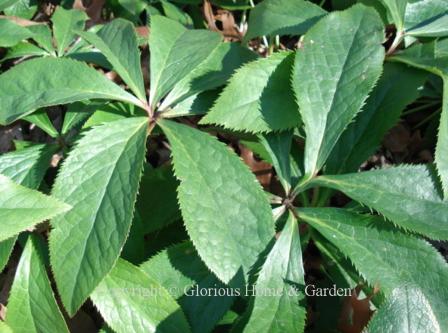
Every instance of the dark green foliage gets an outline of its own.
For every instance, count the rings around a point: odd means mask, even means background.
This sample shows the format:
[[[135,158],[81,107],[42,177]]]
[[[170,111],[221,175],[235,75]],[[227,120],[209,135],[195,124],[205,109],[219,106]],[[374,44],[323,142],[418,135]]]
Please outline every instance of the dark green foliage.
[[[33,1],[0,0],[0,49],[0,123],[6,131],[20,129],[15,151],[0,154],[0,268],[8,278],[0,278],[0,290],[10,290],[5,319],[0,321],[0,332],[66,332],[76,326],[77,316],[85,316],[102,332],[204,333],[213,332],[280,333],[320,332],[323,328],[333,332],[442,333],[448,331],[448,263],[428,241],[448,241],[448,8],[445,0],[322,1],[290,0],[211,0],[108,1],[103,7],[73,8],[71,1],[61,1],[47,23]],[[411,138],[425,148],[426,157],[411,158],[412,152],[396,154],[398,137],[382,141],[397,124],[419,132]],[[367,307],[362,315],[347,293],[363,292]],[[309,292],[324,285],[344,291],[327,298]],[[413,116],[422,112],[424,118],[415,123]]]

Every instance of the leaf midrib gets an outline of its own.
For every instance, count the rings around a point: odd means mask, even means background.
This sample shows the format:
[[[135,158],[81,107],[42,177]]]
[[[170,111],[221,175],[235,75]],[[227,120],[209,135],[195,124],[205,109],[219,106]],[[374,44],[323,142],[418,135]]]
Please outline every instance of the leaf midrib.
[[[244,258],[245,250],[241,250],[240,246],[241,244],[237,242],[233,235],[230,231],[230,227],[226,221],[220,217],[222,216],[218,214],[219,220],[222,220],[221,226],[225,226],[227,232],[226,233],[231,236],[226,239],[231,239],[233,244],[240,256],[240,258]],[[207,190],[210,194],[210,198],[211,197],[215,203],[216,207],[221,207],[221,205],[217,199],[215,193],[208,184],[208,183],[200,172],[197,172],[198,176],[206,186]],[[191,162],[195,165],[197,164],[195,160],[191,157],[183,143],[179,140],[173,134],[172,139],[176,140],[181,147],[185,154]],[[232,262],[231,264],[233,267],[234,265]]]
[[[339,234],[341,238],[347,239],[347,243],[356,244],[356,247],[363,249],[364,251],[377,260],[381,261],[384,266],[387,266],[390,272],[396,272],[396,268],[391,266],[388,262],[382,261],[380,257],[376,256],[374,252],[372,252],[367,248],[363,246],[361,242],[360,242],[354,238],[350,237],[337,229],[333,228],[329,223],[323,223],[317,218],[311,217],[302,212],[300,214],[310,220],[324,228],[325,228]],[[394,275],[396,279],[398,276],[398,280],[402,280],[402,276],[408,281],[412,282],[414,285],[414,287],[417,287],[427,299],[427,290],[420,287],[420,283],[413,278],[412,274],[409,274],[409,272],[402,270],[400,270],[400,274]],[[381,238],[377,238],[374,240],[382,242],[383,241]],[[393,244],[397,246],[402,246],[399,244]],[[349,227],[354,228],[353,225]],[[390,244],[387,241],[386,244]],[[353,260],[350,261],[354,262]],[[365,274],[362,275],[366,276]]]
[[[322,144],[324,140],[326,130],[328,126],[328,116],[333,108],[335,102],[335,98],[338,93],[338,89],[340,85],[342,76],[346,74],[345,68],[346,68],[349,57],[353,51],[353,46],[356,39],[361,29],[361,24],[360,24],[365,16],[364,11],[357,23],[357,27],[356,31],[353,35],[353,37],[350,42],[350,45],[347,52],[345,57],[339,74],[337,77],[337,82],[333,93],[331,99],[327,112],[325,114],[325,125],[319,139],[317,152],[316,156],[316,160],[313,166],[313,170],[310,170],[306,173],[310,173],[310,175],[314,175],[319,167],[321,157],[321,153],[323,146]]]
[[[174,49],[174,47],[179,40],[183,37],[186,32],[186,30],[185,30],[170,44],[169,48],[169,51],[166,57],[163,59],[162,64],[159,69],[161,69],[158,74],[154,81],[156,82],[151,82],[151,87],[152,93],[150,93],[150,104],[152,108],[155,108],[154,103],[154,99],[157,95],[157,93],[162,75],[165,71],[166,65],[168,61],[168,60],[171,56]]]
[[[73,287],[70,293],[73,307],[73,304],[75,292],[74,292],[77,287],[79,283],[79,279],[78,279],[81,269],[79,269],[82,265],[86,259],[85,254],[84,256],[86,250],[87,244],[92,234],[92,231],[96,225],[98,213],[100,209],[104,202],[104,198],[108,188],[110,184],[110,181],[116,170],[117,163],[123,156],[124,152],[128,146],[129,141],[139,132],[140,128],[146,124],[146,122],[142,122],[142,124],[135,129],[128,137],[124,142],[123,147],[120,153],[114,161],[114,166],[111,170],[109,175],[107,177],[107,185],[103,189],[99,203],[92,218],[93,223],[92,223],[85,241],[84,244],[81,256],[80,255],[81,260],[76,271],[75,276]],[[114,266],[113,264],[109,272],[110,272]],[[114,261],[116,262],[118,258]]]
[[[325,176],[320,176],[316,182],[319,182],[319,179],[326,183],[326,182],[335,184],[340,188],[336,189],[344,192],[343,188],[351,189],[352,190],[356,190],[357,188],[367,190],[364,192],[373,191],[377,193],[384,194],[390,193],[397,196],[401,197],[404,199],[415,201],[421,201],[433,204],[439,204],[443,206],[447,206],[448,210],[448,205],[443,202],[442,200],[438,201],[427,199],[429,198],[414,197],[408,194],[402,192],[392,191],[387,191],[381,190],[376,187],[363,184],[359,182],[355,185],[339,180],[331,179]]]

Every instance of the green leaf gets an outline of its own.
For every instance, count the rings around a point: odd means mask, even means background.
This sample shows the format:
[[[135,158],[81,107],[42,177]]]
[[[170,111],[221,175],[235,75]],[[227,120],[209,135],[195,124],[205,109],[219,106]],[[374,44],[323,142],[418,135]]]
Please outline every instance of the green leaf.
[[[205,30],[188,30],[179,23],[166,18],[162,16],[157,15],[151,17],[151,32],[149,44],[151,53],[150,64],[151,71],[150,76],[151,85],[150,88],[150,106],[155,109],[160,99],[165,96],[174,85],[181,80],[208,57],[213,50],[221,44],[221,37],[218,33]]]
[[[277,133],[271,133],[260,137],[260,141],[263,146],[266,150],[275,169],[277,176],[282,184],[286,194],[288,194],[291,187],[291,160],[290,158],[291,144],[293,136],[293,131],[284,131]]]
[[[89,32],[76,32],[83,38],[100,50],[106,56],[107,60],[111,63],[114,69],[123,80],[141,101],[145,101],[146,97],[140,60],[140,53],[138,47],[137,38],[132,23],[123,19],[116,19],[102,27],[96,34]]]
[[[304,299],[303,289],[305,282],[299,231],[297,222],[293,215],[289,212],[289,216],[284,228],[267,258],[260,272],[255,286],[256,294],[253,309],[249,321],[244,330],[245,333],[263,333],[304,332],[306,312],[305,308],[299,305],[299,301]]]
[[[193,245],[189,242],[183,242],[170,247],[164,250],[140,266],[142,270],[168,290],[173,297],[177,298],[191,325],[192,332],[197,333],[206,333],[211,332],[214,327],[231,306],[234,298],[230,295],[218,296],[213,294],[200,296],[196,294],[196,290],[203,290],[207,288],[212,288],[215,290],[227,290],[230,294],[230,289],[226,289],[226,286],[219,281],[208,269],[199,257]]]
[[[243,275],[247,275],[250,269],[257,260],[259,254],[265,250],[274,234],[274,225],[272,213],[266,197],[255,177],[236,155],[228,150],[226,146],[207,134],[181,124],[164,120],[159,122],[171,145],[175,173],[180,182],[178,197],[185,225],[192,241],[202,259],[206,264],[223,282],[227,283],[234,278],[237,284]]]
[[[31,37],[31,32],[26,28],[16,24],[10,20],[4,18],[0,18],[0,31],[2,32],[0,35],[0,47],[11,47],[28,38]]]
[[[428,301],[424,294],[418,289],[405,286],[398,287],[392,291],[388,300],[376,311],[374,316],[369,323],[366,333],[380,333],[397,332],[410,333],[414,332],[425,333],[429,333],[440,332],[440,327],[434,317],[434,314]]]
[[[398,32],[402,32],[404,27],[404,20],[406,9],[407,4],[408,0],[380,0],[387,9],[389,14],[392,19],[393,23],[394,22]]]
[[[73,315],[97,285],[112,268],[120,253],[129,232],[144,159],[147,127],[147,118],[138,117],[120,120],[96,127],[86,133],[79,141],[62,166],[53,188],[53,195],[74,206],[70,212],[52,220],[53,229],[50,235],[50,251],[52,267],[62,301],[69,314]]]
[[[402,166],[384,169],[350,174],[331,176],[320,176],[312,182],[316,185],[320,185],[339,190],[355,200],[377,211],[396,224],[406,229],[411,230],[435,239],[448,239],[448,203],[443,201],[436,184],[437,180],[432,169],[424,165],[416,165],[414,166]]]
[[[402,52],[391,58],[392,61],[399,61],[414,67],[426,70],[440,76],[443,80],[443,102],[442,111],[438,133],[438,140],[435,153],[435,160],[438,172],[442,182],[444,195],[445,199],[448,199],[448,118],[448,56],[438,57],[436,52],[437,50],[435,43],[427,43],[425,44],[416,45]]]
[[[117,103],[108,103],[104,104],[98,105],[96,109],[83,125],[82,129],[84,129],[114,121],[127,118],[134,115],[131,111],[131,105],[127,104]]]
[[[398,231],[380,217],[356,214],[342,209],[332,208],[310,208],[298,210],[299,216],[317,230],[327,239],[348,256],[362,275],[372,285],[379,285],[382,291],[387,295],[392,295],[394,289],[398,287],[407,287],[426,297],[427,305],[433,314],[434,323],[438,329],[432,332],[442,332],[448,325],[448,319],[446,315],[448,308],[446,301],[448,297],[448,267],[442,256],[431,246],[423,240],[417,239]],[[399,330],[388,330],[385,332],[402,332]],[[419,309],[420,313],[428,309]]]
[[[268,163],[273,165],[279,178],[288,179],[288,173],[291,177],[289,182],[292,186],[296,184],[302,174],[299,164],[303,164],[303,150],[294,141],[293,131],[286,131],[278,133],[272,133],[268,134],[263,137],[260,135],[257,141],[240,140],[239,142],[248,148],[253,152],[261,159]],[[283,181],[285,189],[289,187],[284,179]],[[270,137],[269,142],[267,142],[267,137]],[[289,162],[289,167],[285,164]],[[290,156],[285,156],[284,154],[288,154]],[[290,136],[288,140],[288,135]]]
[[[57,44],[57,51],[59,56],[62,56],[67,48],[72,42],[75,35],[74,30],[83,30],[84,28],[85,22],[88,18],[87,14],[83,11],[75,9],[67,10],[60,6],[58,6],[55,11],[51,18],[53,25],[53,31]]]
[[[12,329],[4,322],[2,321],[0,321],[0,333],[13,333]]]
[[[67,106],[67,110],[65,114],[61,132],[62,135],[65,135],[72,129],[82,125],[92,114],[92,113],[96,111],[99,105],[95,103],[87,101],[88,102],[76,102],[71,104]]]
[[[14,236],[10,238],[0,242],[0,273],[1,273],[7,264],[10,256],[14,247],[17,238],[18,237]]]
[[[249,20],[248,29],[244,39],[246,41],[253,38],[262,36],[287,35],[302,35],[322,17],[327,13],[325,10],[309,1],[299,0],[292,1],[288,0],[264,0],[258,4],[251,10]]]
[[[146,246],[148,241],[144,229],[145,225],[137,209],[134,214],[129,233],[124,246],[121,253],[121,258],[125,259],[131,263],[136,265],[141,263],[148,258],[147,253]]]
[[[421,37],[442,37],[448,35],[448,12],[446,0],[423,0],[408,3],[406,7],[405,20],[404,24],[406,32],[406,35]]]
[[[229,129],[253,132],[267,132],[292,128],[298,126],[301,122],[298,110],[290,84],[290,75],[294,59],[293,53],[285,52],[278,52],[267,58],[263,58],[245,65],[234,74],[211,110],[201,121],[202,124],[219,124]]]
[[[126,261],[119,259],[117,263],[110,273],[105,277],[92,294],[91,299],[109,326],[118,333],[134,332],[137,333],[178,333],[186,333],[191,332],[188,325],[186,318],[179,306],[166,289],[139,269]]]
[[[5,8],[4,13],[9,16],[14,16],[30,20],[35,14],[38,8],[38,4],[37,1],[33,0],[19,0],[14,2],[14,4],[7,8]]]
[[[59,135],[58,131],[57,131],[49,118],[47,113],[45,109],[43,109],[31,114],[27,115],[24,119],[34,124],[45,132],[53,138],[57,138]]]
[[[181,101],[171,108],[167,109],[163,111],[163,118],[170,118],[186,116],[202,115],[207,113],[212,107],[219,95],[221,89],[216,89],[196,94]]]
[[[2,189],[0,193],[0,219],[2,226],[0,233],[0,241],[5,240],[39,223],[69,210],[70,206],[63,203],[53,198],[15,183],[9,178],[0,174],[0,188]]]
[[[24,57],[39,56],[43,56],[48,54],[47,51],[46,51],[35,45],[28,42],[21,42],[8,49],[7,53],[0,61],[3,62],[7,60],[17,58]]]
[[[6,322],[16,333],[48,332],[50,333],[69,332],[62,315],[58,307],[51,288],[50,282],[47,276],[44,263],[38,251],[38,246],[33,236],[29,237],[19,262],[8,300]]]
[[[178,180],[175,178],[171,167],[167,166],[163,166],[153,169],[147,166],[145,167],[141,182],[138,198],[137,199],[136,208],[145,222],[144,225],[145,233],[150,233],[162,229],[168,225],[182,218],[177,203],[177,188],[179,184]],[[156,191],[155,189],[162,189]]]
[[[423,84],[427,76],[424,72],[402,65],[390,63],[385,63],[383,74],[367,100],[362,110],[356,117],[353,123],[349,124],[347,128],[343,133],[334,147],[327,161],[325,169],[326,173],[333,174],[347,172],[355,172],[364,161],[373,154],[380,144],[382,139],[389,129],[395,125],[398,121],[402,110],[419,96],[419,89]]]
[[[306,131],[305,158],[305,174],[307,178],[314,176],[324,164],[333,147],[344,130],[360,109],[381,73],[384,56],[384,49],[382,45],[384,34],[382,22],[375,10],[358,4],[343,12],[334,12],[323,18],[304,36],[302,49],[297,52],[293,81],[293,85]]]
[[[448,14],[444,14],[444,15],[421,27],[417,27],[407,31],[407,35],[413,36],[424,37],[441,37],[448,36]]]
[[[438,131],[438,139],[435,154],[435,162],[442,182],[444,195],[445,200],[448,200],[448,76],[444,76],[443,101],[442,113],[440,119],[440,123]]]
[[[193,23],[191,17],[184,11],[175,5],[165,0],[161,0],[160,3],[162,7],[166,17],[167,17],[178,22],[187,27],[192,27]]]
[[[435,57],[439,57],[439,58],[448,56],[448,38],[444,38],[446,39],[437,40],[436,44],[435,42],[435,47],[434,51]]]
[[[187,98],[203,91],[207,91],[212,90],[226,83],[235,70],[245,63],[256,59],[257,57],[255,53],[240,45],[235,43],[220,43],[205,60],[176,84],[164,100],[158,110],[163,111],[169,107]]]
[[[18,184],[34,189],[38,188],[45,174],[53,155],[56,151],[56,146],[37,144],[19,151],[15,151],[0,155],[0,174],[8,177]]]
[[[52,156],[55,151],[55,146],[47,145],[35,145],[20,151],[14,151],[6,154],[0,155],[0,174],[8,177],[15,182],[27,187],[34,189],[38,188],[50,163]],[[7,263],[14,246],[16,240],[16,236],[15,236],[0,242],[0,272],[2,271]]]
[[[7,8],[13,5],[20,0],[0,0],[0,11],[2,11]]]
[[[32,25],[27,27],[27,29],[31,31],[32,35],[32,39],[34,39],[37,43],[39,45],[51,55],[55,55],[53,43],[53,38],[52,33],[48,25],[46,24],[35,24],[37,25]]]
[[[110,99],[124,101],[141,107],[141,102],[135,97],[127,92],[87,65],[73,60],[60,58],[41,58],[30,60],[20,64],[0,75],[0,81],[3,82],[0,88],[0,124],[4,125],[12,122],[42,107],[90,99]]]

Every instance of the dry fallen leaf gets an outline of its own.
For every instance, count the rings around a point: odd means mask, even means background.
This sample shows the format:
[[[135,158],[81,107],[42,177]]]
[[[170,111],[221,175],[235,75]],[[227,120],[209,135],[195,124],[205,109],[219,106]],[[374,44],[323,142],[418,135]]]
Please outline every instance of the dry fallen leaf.
[[[6,19],[12,21],[18,25],[25,27],[30,26],[37,25],[41,25],[46,23],[42,22],[37,22],[29,20],[14,16],[10,16],[0,15],[0,19]]]
[[[215,31],[222,33],[226,41],[242,41],[242,33],[238,29],[233,15],[230,11],[221,9],[217,10],[217,14],[214,14],[213,8],[208,0],[204,0],[203,7],[203,13],[209,29]],[[217,21],[221,22],[222,30],[219,29],[216,23]]]
[[[103,7],[105,3],[105,0],[93,0],[89,1],[75,0],[73,7],[73,8],[81,10],[86,12],[90,19],[87,23],[87,26],[90,27],[103,21],[101,15]]]
[[[379,290],[376,286],[372,294],[363,299],[358,299],[361,290],[361,286],[357,286],[357,287],[353,289],[352,295],[347,297],[344,301],[341,311],[339,319],[339,323],[338,328],[341,333],[361,333],[369,321],[374,311],[370,310],[370,300]]]
[[[239,146],[241,153],[241,157],[246,164],[248,165],[259,181],[264,188],[268,188],[271,182],[272,174],[272,166],[264,161],[257,161],[254,156],[253,152],[242,145]]]

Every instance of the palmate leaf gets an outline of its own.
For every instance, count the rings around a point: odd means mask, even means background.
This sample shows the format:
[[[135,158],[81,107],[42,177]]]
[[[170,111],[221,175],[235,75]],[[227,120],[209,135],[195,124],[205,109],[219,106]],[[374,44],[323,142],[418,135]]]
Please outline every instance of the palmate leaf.
[[[38,333],[42,332],[57,333],[69,332],[62,315],[57,305],[46,271],[44,263],[38,251],[37,241],[34,236],[30,236],[27,242],[18,265],[8,300],[6,322],[16,333]]]
[[[3,241],[37,224],[53,217],[57,215],[68,211],[71,207],[63,202],[34,190],[29,189],[14,182],[9,178],[0,174],[0,226],[0,241]]]
[[[110,273],[105,277],[92,294],[92,300],[107,323],[115,332],[120,333],[134,332],[139,333],[186,333],[191,332],[188,325],[186,318],[179,306],[164,287],[135,266],[119,258],[117,263]]]
[[[212,331],[214,327],[224,315],[233,303],[234,297],[232,297],[229,290],[229,295],[217,296],[212,294],[201,296],[195,294],[196,290],[203,290],[207,288],[212,288],[217,291],[222,291],[226,290],[226,286],[213,275],[199,257],[191,242],[184,242],[167,248],[144,263],[139,267],[145,272],[169,291],[171,295],[177,299],[188,319],[193,333],[207,333]]]
[[[53,271],[61,299],[69,314],[73,315],[97,285],[112,268],[120,253],[129,232],[144,158],[147,128],[147,119],[141,117],[120,120],[96,127],[87,132],[79,141],[63,164],[53,187],[53,195],[74,206],[70,212],[52,220],[53,229],[50,235],[50,257]]]
[[[27,187],[34,189],[38,188],[46,171],[56,147],[51,145],[35,145],[28,148],[18,151],[11,152],[6,154],[0,155],[0,174],[8,177],[15,182]],[[15,236],[0,242],[0,273],[6,265],[13,248],[16,240],[16,236]]]
[[[245,65],[234,74],[213,107],[201,121],[201,124],[218,124],[230,129],[252,132],[267,132],[293,128],[301,123],[298,110],[290,84],[290,75],[294,58],[293,54],[288,52],[278,52],[267,58],[263,58]]]
[[[302,35],[327,12],[317,5],[309,1],[301,0],[290,1],[288,0],[264,0],[258,4],[251,10],[249,19],[248,30],[243,40],[247,40],[264,35],[270,36],[279,35]]]
[[[434,314],[428,301],[424,294],[419,289],[403,286],[393,290],[388,300],[376,311],[374,316],[369,323],[366,333],[387,333],[391,332],[410,333],[441,333],[440,327],[434,317]]]
[[[435,154],[435,160],[438,172],[442,182],[444,195],[445,199],[448,199],[448,56],[437,57],[437,43],[428,43],[424,44],[416,45],[398,54],[390,59],[393,61],[399,61],[414,67],[426,70],[440,76],[443,80],[443,100],[442,111],[438,133],[438,139]]]
[[[0,124],[4,125],[12,122],[42,107],[90,99],[109,99],[122,101],[141,106],[141,102],[135,97],[124,90],[92,68],[83,63],[69,59],[42,58],[25,61],[0,75],[1,84],[0,89]]]
[[[184,222],[191,239],[200,256],[205,263],[223,282],[228,283],[233,279],[235,284],[239,284],[248,273],[260,254],[266,249],[274,234],[274,224],[270,206],[267,199],[255,177],[236,155],[231,152],[226,146],[207,134],[184,125],[164,120],[159,122],[171,145],[175,175],[180,181],[178,192],[178,197]]]
[[[256,290],[256,294],[251,316],[244,330],[244,333],[272,333],[295,332],[304,332],[306,312],[305,308],[299,305],[300,300],[304,299],[303,289],[305,282],[299,231],[297,221],[290,212],[288,219],[278,239],[269,254],[260,272],[255,286]]]
[[[349,124],[334,147],[327,161],[325,168],[326,173],[333,174],[347,172],[355,172],[364,161],[373,154],[380,144],[382,139],[389,129],[395,125],[398,121],[402,110],[417,98],[419,93],[419,87],[422,86],[427,76],[425,72],[402,65],[390,63],[385,63],[383,74],[367,100],[361,112],[358,113],[353,123]]]
[[[62,7],[63,6],[58,6],[55,11],[51,18],[53,25],[53,31],[57,44],[57,52],[60,57],[65,53],[66,48],[73,42],[74,36],[74,30],[83,30],[84,28],[85,22],[88,18],[87,14],[83,11],[75,9],[67,10]]]
[[[430,167],[423,165],[402,166],[385,169],[350,174],[330,176],[322,176],[315,179],[315,184],[339,190],[355,200],[377,211],[396,224],[406,229],[411,230],[435,239],[448,239],[448,203],[443,201],[439,192],[435,173]]]
[[[309,178],[315,175],[323,165],[340,135],[360,109],[381,73],[384,56],[384,49],[381,44],[384,38],[384,33],[381,19],[374,9],[360,5],[356,5],[345,11],[332,13],[322,19],[308,31],[304,38],[302,48],[297,53],[293,81],[293,85],[305,127],[306,136],[305,153],[305,177]]]
[[[394,289],[406,287],[419,297],[425,297],[426,306],[418,311],[432,312],[433,316],[431,323],[436,329],[432,332],[445,332],[448,328],[448,319],[446,315],[448,308],[446,301],[448,297],[448,266],[444,259],[434,248],[424,241],[410,236],[398,231],[380,217],[376,216],[355,214],[343,209],[331,208],[307,208],[298,210],[299,217],[308,223],[350,258],[353,263],[362,275],[372,286],[377,285],[388,296],[393,296]],[[399,330],[390,330],[386,332],[402,332]],[[413,316],[419,316],[415,312]]]
[[[151,84],[150,89],[150,105],[154,109],[162,97],[164,97],[175,84],[186,76],[209,56],[221,43],[222,38],[218,33],[205,30],[188,30],[178,22],[171,20],[159,15],[151,16],[151,33],[149,42],[151,54],[150,63],[151,72],[150,77]]]
[[[140,100],[145,101],[146,97],[140,61],[140,54],[135,30],[131,22],[121,19],[116,19],[102,27],[96,34],[89,32],[78,32],[79,35],[100,50],[106,57],[118,74]]]

